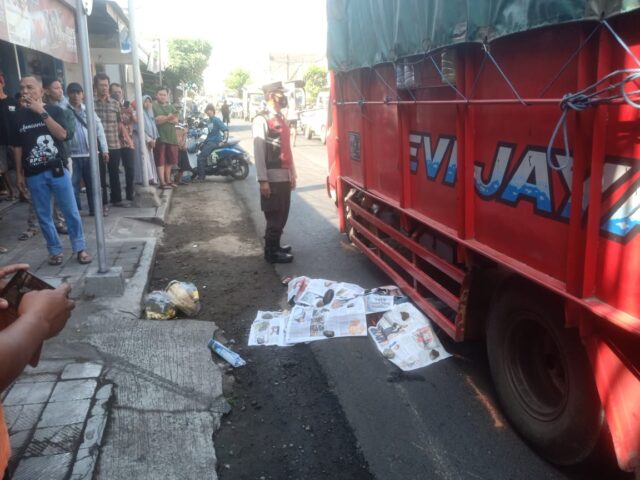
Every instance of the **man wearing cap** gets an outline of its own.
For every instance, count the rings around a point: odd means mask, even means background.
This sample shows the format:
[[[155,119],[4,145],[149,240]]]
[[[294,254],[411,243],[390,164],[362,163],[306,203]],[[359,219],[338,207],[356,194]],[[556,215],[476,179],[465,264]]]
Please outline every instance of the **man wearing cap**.
[[[256,116],[253,124],[254,154],[258,180],[260,186],[261,208],[264,213],[266,221],[265,238],[265,259],[270,263],[290,263],[293,259],[290,246],[281,246],[280,240],[289,215],[291,191],[296,187],[296,173],[290,143],[290,132],[287,121],[281,111],[288,104],[281,81],[263,87],[267,104],[267,110]]]
[[[83,104],[84,94],[82,86],[76,82],[68,84],[67,93],[69,100],[68,111],[72,113],[75,126],[75,134],[69,141],[70,154],[73,164],[72,184],[78,209],[81,210],[80,182],[84,179],[90,215],[95,215],[91,169],[87,113],[85,105]],[[108,161],[108,144],[100,118],[95,114],[96,131],[101,160],[101,169],[105,169]],[[103,206],[107,204],[106,191],[106,185],[102,192]]]

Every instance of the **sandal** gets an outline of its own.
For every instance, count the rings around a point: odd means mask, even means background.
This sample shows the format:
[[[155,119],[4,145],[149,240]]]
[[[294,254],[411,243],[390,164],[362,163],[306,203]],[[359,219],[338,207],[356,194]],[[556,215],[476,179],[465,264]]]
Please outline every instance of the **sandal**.
[[[8,252],[9,250],[5,247],[0,246],[0,254],[4,254]]]
[[[85,265],[89,264],[93,261],[93,257],[90,255],[85,251],[81,251],[77,253],[77,259],[80,264]]]
[[[37,234],[37,231],[31,230],[27,230],[20,234],[21,235],[17,238],[21,241],[25,241],[31,238]]]
[[[52,255],[49,257],[48,264],[54,266],[58,266],[62,264],[64,260],[64,256],[63,254],[60,254],[56,255]]]

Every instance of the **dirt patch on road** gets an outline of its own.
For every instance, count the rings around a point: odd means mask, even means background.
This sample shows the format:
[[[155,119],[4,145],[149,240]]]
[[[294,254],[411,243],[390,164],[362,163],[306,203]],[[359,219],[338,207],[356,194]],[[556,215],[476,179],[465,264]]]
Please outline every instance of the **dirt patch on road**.
[[[262,259],[262,250],[246,207],[239,203],[230,183],[216,181],[179,188],[175,193],[163,243],[158,255],[151,284],[152,288],[162,288],[171,279],[190,280],[199,287],[203,301],[203,309],[198,318],[215,322],[233,348],[248,361],[248,366],[228,372],[228,399],[233,408],[215,437],[218,472],[221,479],[367,479],[372,478],[339,403],[309,347],[304,345],[286,348],[270,347],[266,348],[246,347],[249,328],[257,309],[268,310],[281,308],[286,289],[280,283],[273,268]]]

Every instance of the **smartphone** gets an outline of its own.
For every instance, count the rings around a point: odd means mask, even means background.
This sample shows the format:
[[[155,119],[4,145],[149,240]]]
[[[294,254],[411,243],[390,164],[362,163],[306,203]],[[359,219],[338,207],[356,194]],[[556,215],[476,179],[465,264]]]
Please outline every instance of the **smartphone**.
[[[9,304],[8,309],[3,311],[0,315],[0,330],[4,329],[19,317],[18,308],[23,297],[27,293],[31,291],[49,289],[54,289],[54,287],[44,281],[26,270],[19,270],[4,287],[0,293],[0,297],[4,298]],[[34,367],[38,364],[42,347],[40,347],[30,361],[30,365]]]
[[[0,297],[4,298],[9,304],[8,309],[3,312],[3,316],[9,320],[0,322],[0,329],[4,328],[10,323],[14,321],[19,317],[18,308],[23,297],[28,292],[36,290],[52,289],[55,288],[26,270],[19,270],[4,287],[0,293]]]

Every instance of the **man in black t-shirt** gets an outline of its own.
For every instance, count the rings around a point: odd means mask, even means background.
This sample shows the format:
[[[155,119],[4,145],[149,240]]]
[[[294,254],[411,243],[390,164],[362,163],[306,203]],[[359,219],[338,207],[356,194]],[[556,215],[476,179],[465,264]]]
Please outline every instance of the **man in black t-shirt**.
[[[4,180],[10,199],[13,199],[16,193],[13,189],[8,173],[9,167],[9,122],[10,118],[17,109],[17,102],[12,98],[6,95],[5,90],[5,80],[3,72],[0,70],[0,179]],[[7,248],[0,246],[0,254],[8,252]]]
[[[13,118],[11,141],[14,147],[18,184],[21,191],[26,194],[28,188],[50,256],[48,261],[52,265],[61,265],[64,259],[62,246],[52,218],[52,195],[55,199],[65,217],[73,250],[82,265],[92,262],[92,257],[87,253],[82,224],[75,199],[70,176],[66,166],[67,161],[63,142],[67,139],[66,118],[62,109],[53,105],[44,105],[42,101],[43,91],[41,80],[33,76],[25,76],[20,83],[20,107]]]

